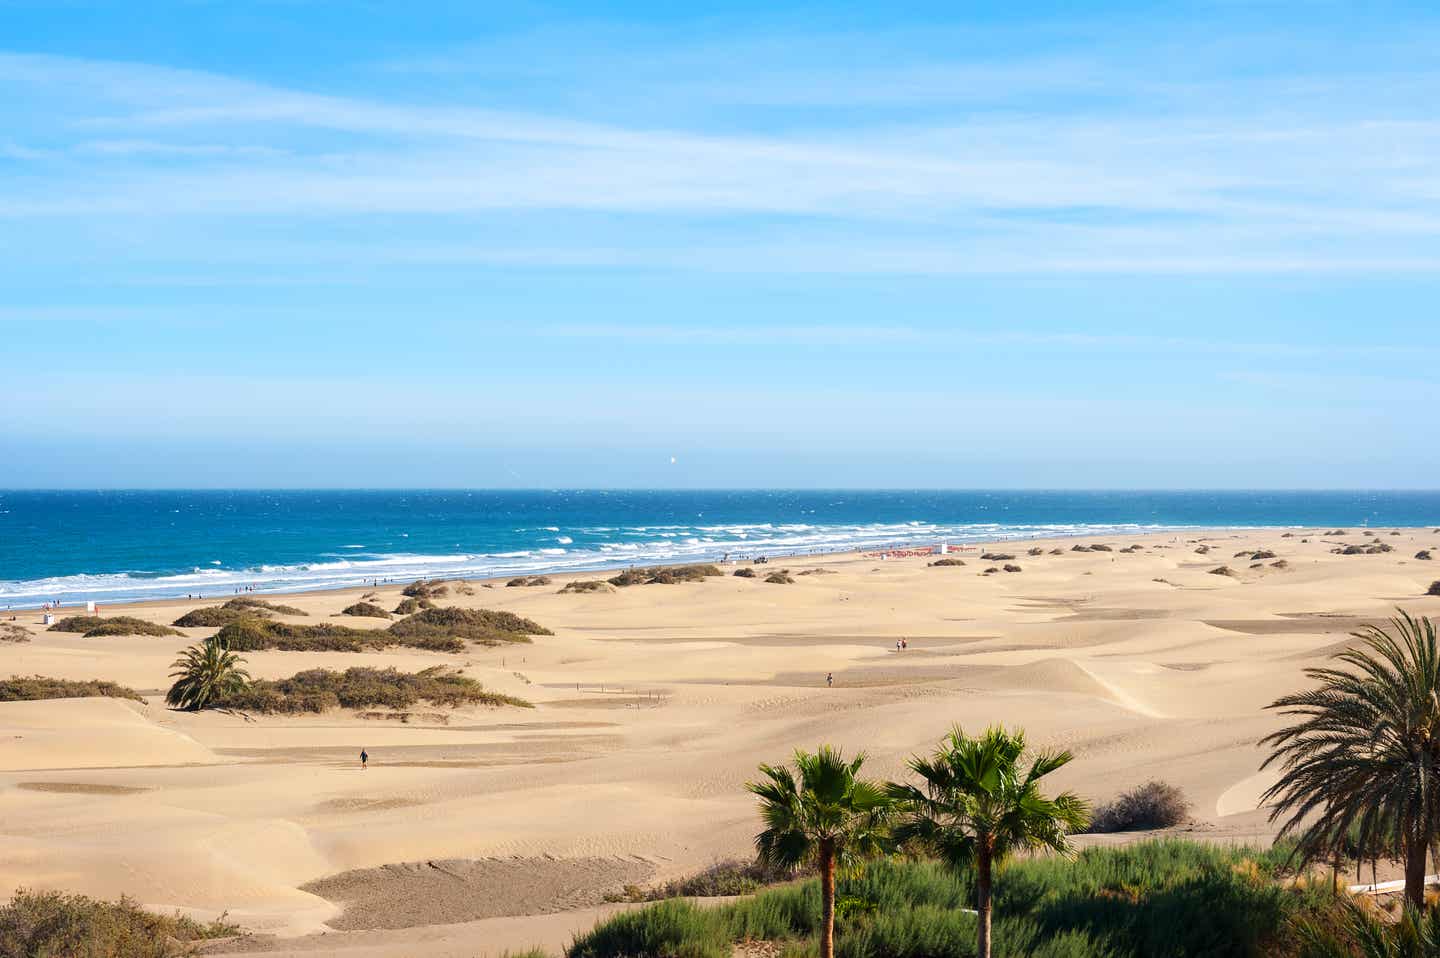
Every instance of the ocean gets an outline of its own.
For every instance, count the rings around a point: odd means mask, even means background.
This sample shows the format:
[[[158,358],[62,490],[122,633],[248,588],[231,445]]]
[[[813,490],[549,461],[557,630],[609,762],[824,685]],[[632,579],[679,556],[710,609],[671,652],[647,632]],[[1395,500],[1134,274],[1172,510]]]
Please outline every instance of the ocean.
[[[1211,527],[1440,526],[1440,492],[897,491],[806,490],[682,491],[395,491],[248,491],[0,491],[0,607],[29,608],[45,602],[115,601],[191,595],[225,596],[244,584],[265,592],[298,591],[439,576],[499,576],[763,555],[781,556],[884,546],[991,541],[1042,536],[1139,533]]]

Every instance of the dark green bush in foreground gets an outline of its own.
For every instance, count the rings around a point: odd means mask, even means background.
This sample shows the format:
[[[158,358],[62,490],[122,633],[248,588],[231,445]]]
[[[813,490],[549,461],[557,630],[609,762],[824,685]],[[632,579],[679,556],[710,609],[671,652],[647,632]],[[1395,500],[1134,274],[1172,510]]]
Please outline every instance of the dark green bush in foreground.
[[[0,680],[0,702],[24,701],[71,698],[104,697],[122,698],[143,702],[143,697],[133,689],[108,681],[76,681],[40,676],[21,677],[13,676],[7,680]]]
[[[209,707],[266,713],[317,713],[336,708],[358,708],[385,707],[403,709],[424,702],[434,706],[455,707],[466,705],[507,705],[533,707],[523,700],[484,690],[478,681],[438,666],[415,673],[404,673],[394,669],[350,668],[343,672],[321,669],[308,670],[286,679],[252,681],[242,690],[227,694],[212,701]]]
[[[374,603],[362,601],[353,604],[341,610],[340,614],[349,616],[383,618],[389,619],[391,614]]]
[[[204,925],[180,914],[169,916],[148,912],[126,897],[115,903],[55,892],[35,892],[21,889],[0,910],[0,958],[173,958],[193,954],[193,942],[237,935],[240,929],[222,919]]]
[[[1036,958],[1188,958],[1296,954],[1291,920],[1320,914],[1335,901],[1323,887],[1291,887],[1281,872],[1288,851],[1227,848],[1162,839],[1120,848],[1088,849],[1071,862],[1057,857],[1014,862],[1003,869],[995,885],[994,955]],[[872,863],[860,876],[840,880],[836,954],[842,958],[967,958],[975,953],[974,896],[973,881],[927,861]],[[749,938],[785,943],[785,956],[814,955],[820,912],[818,880],[766,889],[753,897],[711,908],[676,899],[614,916],[578,938],[567,953],[573,958],[612,958],[641,955],[729,958],[734,943]]]

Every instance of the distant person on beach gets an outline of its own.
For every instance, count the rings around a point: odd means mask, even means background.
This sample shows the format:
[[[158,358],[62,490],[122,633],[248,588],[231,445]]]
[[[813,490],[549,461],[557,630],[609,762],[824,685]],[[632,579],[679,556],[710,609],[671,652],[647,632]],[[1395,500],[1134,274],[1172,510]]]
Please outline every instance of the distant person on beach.
[[[368,753],[363,747],[360,755],[360,759],[362,766],[362,771],[368,767]]]
[[[827,687],[833,687],[833,672],[827,672],[826,679]]]

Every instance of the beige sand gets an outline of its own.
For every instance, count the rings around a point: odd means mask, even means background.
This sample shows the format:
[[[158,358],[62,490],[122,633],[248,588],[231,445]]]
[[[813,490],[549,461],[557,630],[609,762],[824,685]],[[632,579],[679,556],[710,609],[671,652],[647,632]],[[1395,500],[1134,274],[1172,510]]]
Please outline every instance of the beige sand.
[[[1440,616],[1440,598],[1421,597],[1440,565],[1411,558],[1440,541],[1429,529],[1337,539],[1393,545],[1388,555],[1333,556],[1331,537],[1311,532],[1213,532],[1106,540],[1117,552],[1070,552],[1074,541],[1003,545],[1024,571],[984,576],[978,549],[963,553],[966,567],[931,568],[920,558],[885,561],[853,555],[789,562],[793,571],[824,566],[837,574],[799,576],[792,586],[728,577],[698,584],[641,586],[598,595],[557,595],[565,576],[545,588],[481,588],[447,603],[514,610],[556,630],[532,644],[449,655],[402,652],[355,655],[270,652],[247,655],[252,673],[269,677],[365,662],[411,669],[444,662],[539,707],[412,715],[409,722],[344,714],[285,719],[168,712],[160,697],[171,661],[191,638],[85,638],[42,632],[29,644],[0,644],[0,672],[117,680],[148,692],[149,705],[96,700],[0,704],[0,885],[53,887],[232,917],[266,935],[222,950],[268,955],[471,956],[541,944],[555,951],[595,919],[601,895],[631,881],[662,880],[747,851],[757,822],[743,785],[758,764],[822,742],[870,752],[873,775],[898,776],[909,753],[930,747],[949,725],[1023,724],[1037,745],[1070,747],[1078,757],[1055,781],[1098,801],[1153,777],[1182,786],[1196,804],[1197,829],[1225,840],[1267,836],[1257,740],[1278,723],[1262,706],[1303,683],[1302,669],[1341,644],[1347,630],[1405,608]],[[356,590],[286,598],[320,618],[355,600]],[[163,602],[122,611],[166,623],[199,602]],[[1264,547],[1289,563],[1283,570],[1233,555]],[[394,586],[379,589],[386,608],[399,600]],[[373,760],[365,772],[355,759],[363,745]],[[1207,574],[1224,563],[1236,577]]]

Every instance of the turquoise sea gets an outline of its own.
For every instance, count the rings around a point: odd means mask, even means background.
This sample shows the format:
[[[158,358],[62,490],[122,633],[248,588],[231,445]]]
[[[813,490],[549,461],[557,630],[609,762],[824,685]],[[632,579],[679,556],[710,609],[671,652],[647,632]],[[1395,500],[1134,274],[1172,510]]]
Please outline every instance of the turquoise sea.
[[[1348,491],[1315,492],[764,490],[720,491],[450,491],[444,490],[306,491],[0,491],[0,606],[28,607],[48,601],[117,600],[197,594],[224,596],[243,584],[265,591],[294,591],[441,575],[489,576],[760,555],[776,556],[867,547],[1208,527],[1440,526],[1440,492]]]

